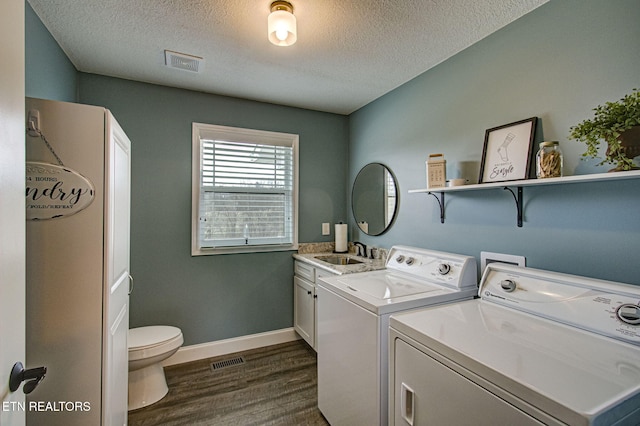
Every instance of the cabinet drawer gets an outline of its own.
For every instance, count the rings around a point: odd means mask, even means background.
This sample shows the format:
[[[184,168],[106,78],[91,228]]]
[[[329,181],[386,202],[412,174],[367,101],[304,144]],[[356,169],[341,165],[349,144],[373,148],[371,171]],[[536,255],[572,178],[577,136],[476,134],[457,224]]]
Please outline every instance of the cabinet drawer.
[[[316,270],[316,281],[322,277],[327,277],[336,276],[337,274],[328,271],[317,269]]]
[[[295,274],[310,281],[310,282],[315,283],[315,268],[309,264],[299,261],[295,261],[294,267],[295,269]]]

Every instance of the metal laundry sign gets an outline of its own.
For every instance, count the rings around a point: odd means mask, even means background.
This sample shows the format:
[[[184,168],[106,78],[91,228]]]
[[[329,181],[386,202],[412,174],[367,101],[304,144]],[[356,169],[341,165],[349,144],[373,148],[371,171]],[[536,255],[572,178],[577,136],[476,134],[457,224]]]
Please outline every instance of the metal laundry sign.
[[[40,162],[26,162],[26,220],[42,220],[58,218],[72,215],[88,207],[94,199],[95,191],[92,182],[77,172],[64,166]]]

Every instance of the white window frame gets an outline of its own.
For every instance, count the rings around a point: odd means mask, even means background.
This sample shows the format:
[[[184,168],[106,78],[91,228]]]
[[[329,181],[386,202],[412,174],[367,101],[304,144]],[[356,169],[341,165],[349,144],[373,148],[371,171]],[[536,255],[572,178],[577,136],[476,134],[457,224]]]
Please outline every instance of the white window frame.
[[[192,223],[191,250],[192,256],[221,254],[283,251],[298,250],[298,202],[299,172],[298,150],[299,136],[295,134],[283,133],[232,127],[207,124],[193,122],[192,127]],[[199,237],[202,163],[201,152],[201,139],[212,140],[222,140],[230,142],[252,143],[293,147],[293,232],[291,244],[276,244],[218,247],[201,247]]]

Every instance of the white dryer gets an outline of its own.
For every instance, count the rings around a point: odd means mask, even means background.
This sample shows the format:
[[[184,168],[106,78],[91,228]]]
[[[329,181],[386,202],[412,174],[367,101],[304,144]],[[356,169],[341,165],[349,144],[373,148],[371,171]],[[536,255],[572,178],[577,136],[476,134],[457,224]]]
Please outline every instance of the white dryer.
[[[402,246],[394,246],[389,252],[384,270],[320,278],[317,289],[318,375],[318,407],[332,426],[349,425],[378,425],[387,423],[388,391],[388,335],[389,317],[393,313],[433,305],[473,298],[477,292],[477,268],[475,258],[471,257]]]
[[[496,263],[488,265],[481,280],[478,299],[392,316],[390,323],[390,394],[389,423],[397,425],[431,425],[435,424],[466,425],[640,425],[640,286],[636,286]]]

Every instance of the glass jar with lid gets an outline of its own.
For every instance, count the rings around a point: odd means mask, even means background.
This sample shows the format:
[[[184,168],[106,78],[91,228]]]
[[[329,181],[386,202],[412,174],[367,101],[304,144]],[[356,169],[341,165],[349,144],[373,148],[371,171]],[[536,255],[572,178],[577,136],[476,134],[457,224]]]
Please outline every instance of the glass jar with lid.
[[[539,144],[539,150],[536,156],[536,172],[537,178],[544,178],[559,177],[563,176],[563,155],[561,150],[560,150],[558,141],[546,141]]]

